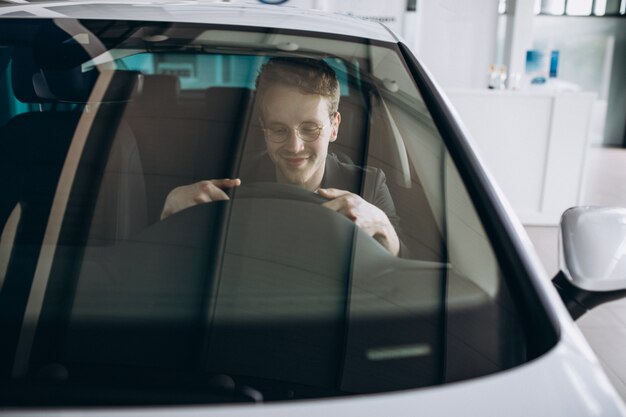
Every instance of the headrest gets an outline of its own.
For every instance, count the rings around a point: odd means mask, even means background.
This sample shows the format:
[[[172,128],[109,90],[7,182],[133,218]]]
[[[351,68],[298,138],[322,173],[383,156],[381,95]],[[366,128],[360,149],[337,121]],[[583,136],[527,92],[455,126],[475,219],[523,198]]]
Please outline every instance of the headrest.
[[[36,74],[33,78],[35,90],[38,96],[57,101],[79,103],[87,102],[99,75],[99,71],[95,68],[83,72],[80,65],[76,67],[68,69],[41,70],[40,74]]]
[[[86,102],[92,90],[99,73],[96,68],[83,72],[80,65],[67,69],[51,69],[43,70],[37,65],[30,49],[26,48],[18,48],[14,51],[11,67],[13,92],[18,100],[25,103],[47,103],[63,101],[68,102]]]
[[[144,78],[143,74],[139,71],[123,70],[104,70],[100,72],[100,78],[108,83],[106,85],[106,90],[103,97],[98,101],[103,103],[125,102],[134,100],[141,92],[143,88]]]
[[[47,103],[58,102],[85,103],[90,100],[91,94],[99,76],[106,74],[111,78],[101,102],[127,101],[133,98],[142,85],[142,75],[136,71],[106,70],[102,72],[95,67],[84,72],[80,65],[65,69],[41,69],[36,65],[30,50],[25,48],[15,49],[12,64],[12,81],[14,94],[19,101],[26,103]]]
[[[20,101],[24,103],[49,103],[55,101],[40,96],[36,93],[33,80],[36,75],[41,74],[39,67],[35,65],[31,49],[25,48],[15,48],[11,65],[11,74],[12,86],[15,97]]]
[[[180,82],[178,76],[159,74],[155,74],[153,75],[145,75],[143,81],[143,87],[141,93],[140,99],[142,103],[162,105],[165,103],[172,105],[177,102],[180,88]]]
[[[250,111],[252,93],[250,89],[243,87],[211,87],[205,90],[205,105],[209,114],[219,120],[235,120],[242,116],[243,112]]]

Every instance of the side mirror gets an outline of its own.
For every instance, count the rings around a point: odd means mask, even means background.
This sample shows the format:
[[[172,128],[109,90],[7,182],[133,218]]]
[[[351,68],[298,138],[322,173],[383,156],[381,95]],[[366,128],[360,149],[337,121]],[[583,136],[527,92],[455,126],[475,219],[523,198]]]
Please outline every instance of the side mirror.
[[[577,319],[590,309],[600,304],[626,296],[626,209],[614,207],[574,207],[564,212],[561,218],[559,233],[559,263],[560,273],[552,280],[573,318]]]

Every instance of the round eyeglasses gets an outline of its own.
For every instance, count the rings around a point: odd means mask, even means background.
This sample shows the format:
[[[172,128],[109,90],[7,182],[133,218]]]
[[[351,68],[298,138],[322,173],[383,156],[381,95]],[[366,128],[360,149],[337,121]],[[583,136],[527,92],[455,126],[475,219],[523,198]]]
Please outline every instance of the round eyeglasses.
[[[326,128],[332,122],[328,121],[325,125],[321,126],[314,122],[303,122],[295,129],[296,135],[302,140],[306,142],[312,142],[318,139],[322,130]],[[267,140],[276,143],[281,143],[287,141],[291,134],[292,129],[285,125],[280,124],[276,124],[264,129]]]

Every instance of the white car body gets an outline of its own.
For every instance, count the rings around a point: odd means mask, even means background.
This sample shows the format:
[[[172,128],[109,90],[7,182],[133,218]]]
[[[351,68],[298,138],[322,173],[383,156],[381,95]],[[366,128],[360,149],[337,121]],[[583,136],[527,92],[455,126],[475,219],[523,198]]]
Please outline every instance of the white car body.
[[[556,417],[593,416],[626,416],[626,407],[604,373],[599,362],[566,310],[539,261],[520,223],[492,181],[492,192],[499,196],[500,209],[507,213],[510,230],[522,255],[533,269],[530,277],[555,327],[559,340],[551,350],[526,364],[485,376],[438,386],[402,391],[337,398],[254,405],[205,405],[150,407],[0,409],[0,415],[8,416],[225,416],[406,416],[426,415],[436,417],[468,415],[483,416],[545,416]],[[259,5],[251,1],[239,4],[188,1],[166,2],[135,1],[131,4],[121,1],[72,1],[40,4],[16,4],[0,8],[0,20],[19,12],[21,18],[26,12],[34,18],[125,19],[132,20],[194,22],[226,25],[294,29],[338,35],[346,35],[391,42],[399,42],[383,25],[361,21],[348,17],[286,7]]]

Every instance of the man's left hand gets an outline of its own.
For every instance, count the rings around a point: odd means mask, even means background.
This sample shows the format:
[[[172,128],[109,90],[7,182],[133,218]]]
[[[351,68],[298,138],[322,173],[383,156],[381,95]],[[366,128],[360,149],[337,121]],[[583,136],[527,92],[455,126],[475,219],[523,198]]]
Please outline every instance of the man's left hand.
[[[320,188],[317,192],[321,196],[330,200],[322,205],[342,214],[352,221],[369,235],[375,239],[382,245],[392,254],[396,256],[399,254],[400,245],[398,236],[388,217],[382,210],[366,201],[361,197],[356,194],[343,190],[331,188],[324,189]]]

